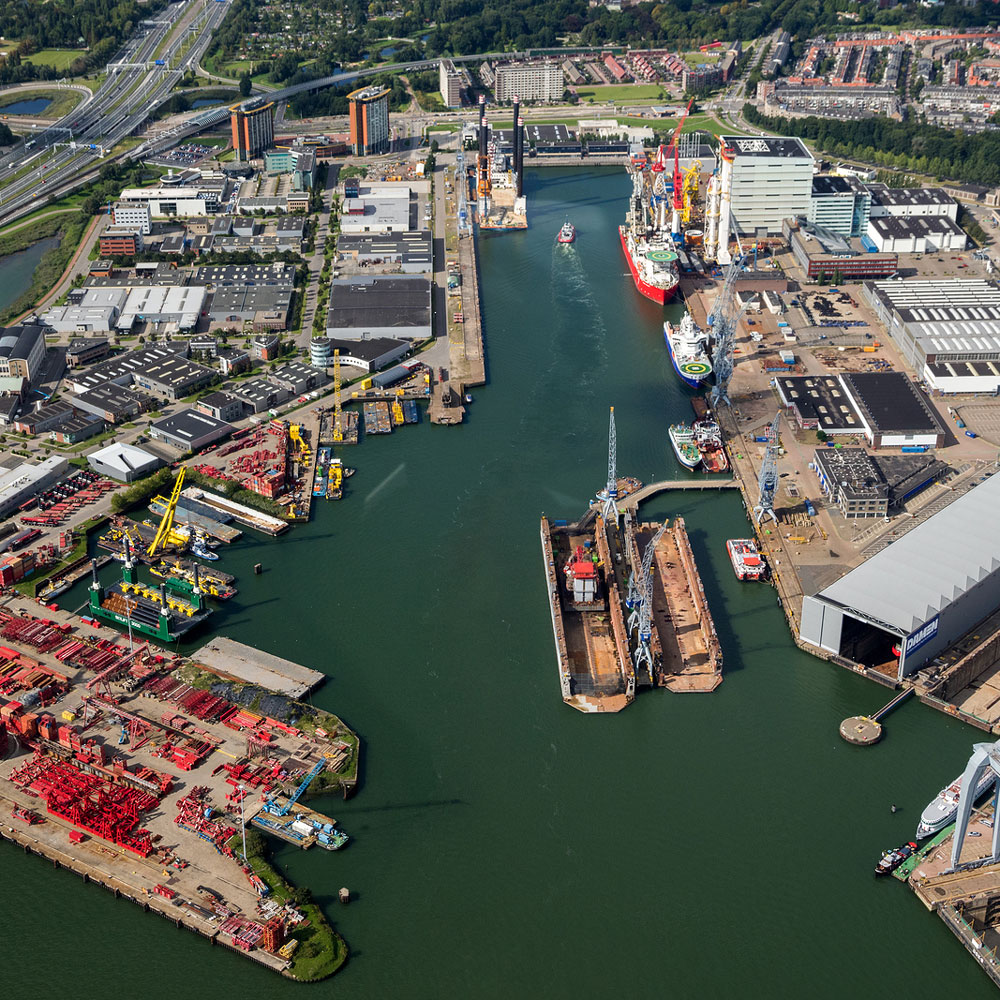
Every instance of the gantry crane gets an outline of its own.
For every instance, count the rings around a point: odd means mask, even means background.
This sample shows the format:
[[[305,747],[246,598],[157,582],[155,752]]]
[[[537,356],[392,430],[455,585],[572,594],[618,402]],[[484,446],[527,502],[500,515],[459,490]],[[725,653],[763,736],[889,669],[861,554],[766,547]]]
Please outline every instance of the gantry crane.
[[[340,362],[340,353],[339,349],[334,349],[334,419],[333,438],[334,442],[342,442],[344,438],[342,423],[342,414],[341,391],[342,386]]]
[[[777,462],[777,451],[778,447],[780,410],[769,427],[767,433],[767,443],[758,478],[759,498],[753,512],[758,524],[768,517],[775,521],[774,506],[774,499],[778,483]]]
[[[147,549],[147,554],[151,556],[168,544],[183,546],[188,540],[173,530],[174,518],[177,504],[179,500],[183,484],[186,468],[182,466],[175,481],[170,497],[155,536]]]
[[[642,559],[636,589],[638,601],[633,608],[628,621],[629,632],[637,630],[637,645],[634,653],[635,669],[637,673],[645,665],[652,681],[653,660],[651,648],[653,588],[652,561],[655,550],[667,527],[665,521],[647,544]]]

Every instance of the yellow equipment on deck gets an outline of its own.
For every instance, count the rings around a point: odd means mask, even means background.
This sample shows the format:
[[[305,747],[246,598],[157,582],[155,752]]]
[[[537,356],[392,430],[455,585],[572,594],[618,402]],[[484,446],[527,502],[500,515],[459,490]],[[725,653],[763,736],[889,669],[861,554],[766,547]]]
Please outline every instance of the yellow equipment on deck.
[[[339,349],[334,349],[334,417],[333,438],[334,442],[342,442],[344,438],[342,421],[341,387],[342,387],[340,363],[340,353]]]
[[[301,454],[303,462],[308,463],[311,456],[311,449],[302,436],[301,431],[301,426],[296,424],[291,424],[289,428],[289,438],[297,449]]]
[[[394,423],[398,426],[404,424],[404,413],[400,402],[398,399],[394,399],[392,403],[392,414]]]
[[[167,545],[182,547],[188,543],[188,537],[174,530],[173,526],[176,507],[180,497],[186,470],[182,465],[175,481],[173,489],[155,536],[147,550],[147,555],[153,555]]]

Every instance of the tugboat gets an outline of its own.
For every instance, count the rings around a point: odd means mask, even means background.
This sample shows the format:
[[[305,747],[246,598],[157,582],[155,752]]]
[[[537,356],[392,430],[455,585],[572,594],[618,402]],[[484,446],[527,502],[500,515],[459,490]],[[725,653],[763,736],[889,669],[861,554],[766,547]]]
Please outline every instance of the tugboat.
[[[574,242],[575,238],[575,227],[567,220],[561,228],[556,241],[563,244],[570,244]]]
[[[874,871],[875,876],[884,876],[889,875],[897,869],[903,862],[912,857],[918,846],[916,842],[910,841],[896,849],[884,852]]]
[[[219,555],[207,547],[203,538],[197,536],[191,544],[191,553],[199,558],[208,561],[215,561],[219,559]]]
[[[693,470],[702,462],[702,456],[696,443],[694,431],[690,425],[682,424],[674,424],[669,427],[669,437],[675,454],[679,462],[688,469]]]

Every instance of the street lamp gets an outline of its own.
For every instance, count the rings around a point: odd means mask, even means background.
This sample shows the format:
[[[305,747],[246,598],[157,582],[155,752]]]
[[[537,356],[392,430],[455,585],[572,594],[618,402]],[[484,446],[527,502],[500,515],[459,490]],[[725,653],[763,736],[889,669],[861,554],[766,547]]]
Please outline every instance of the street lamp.
[[[245,813],[244,808],[245,790],[245,786],[241,783],[238,787],[240,794],[241,824],[243,851],[243,858],[245,863],[247,860],[246,836],[245,825]]]

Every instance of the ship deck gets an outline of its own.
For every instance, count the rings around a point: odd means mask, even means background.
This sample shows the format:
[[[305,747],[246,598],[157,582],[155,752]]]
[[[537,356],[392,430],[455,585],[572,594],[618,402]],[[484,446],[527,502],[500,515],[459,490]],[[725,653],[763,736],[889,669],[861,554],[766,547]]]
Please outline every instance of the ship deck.
[[[689,545],[682,518],[677,518],[662,536],[654,553],[653,623],[660,639],[661,655],[660,684],[675,692],[711,692],[722,682],[722,656],[715,629]],[[645,524],[639,527],[639,539],[643,548],[656,529],[656,525]]]

